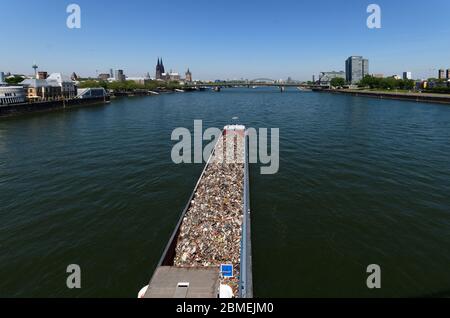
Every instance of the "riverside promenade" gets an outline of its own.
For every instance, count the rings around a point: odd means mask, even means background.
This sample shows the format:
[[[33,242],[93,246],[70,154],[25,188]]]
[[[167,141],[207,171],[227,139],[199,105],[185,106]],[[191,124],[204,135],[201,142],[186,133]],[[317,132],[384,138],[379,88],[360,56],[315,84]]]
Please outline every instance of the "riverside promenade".
[[[368,97],[381,99],[385,99],[404,100],[418,102],[437,103],[446,104],[450,104],[450,94],[423,93],[403,92],[391,92],[381,91],[361,90],[339,89],[325,89],[320,91],[323,92],[338,94],[343,94],[355,96]]]

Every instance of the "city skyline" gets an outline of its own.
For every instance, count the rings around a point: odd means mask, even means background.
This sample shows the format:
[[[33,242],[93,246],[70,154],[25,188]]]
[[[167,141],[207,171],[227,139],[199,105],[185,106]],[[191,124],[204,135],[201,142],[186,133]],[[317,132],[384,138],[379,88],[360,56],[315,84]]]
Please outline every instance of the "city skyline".
[[[35,61],[41,70],[94,77],[101,73],[108,73],[110,69],[122,69],[128,76],[142,76],[147,73],[153,74],[155,61],[162,55],[171,69],[182,74],[189,68],[195,72],[194,78],[204,80],[270,77],[274,79],[291,78],[299,80],[309,80],[311,75],[326,71],[345,71],[345,58],[354,55],[361,55],[370,60],[370,73],[380,73],[389,76],[409,71],[417,78],[436,77],[438,69],[448,69],[450,62],[448,58],[450,43],[442,40],[450,35],[450,27],[445,24],[445,17],[450,7],[448,1],[435,0],[431,9],[416,1],[393,3],[386,1],[377,1],[382,10],[382,28],[374,30],[366,27],[368,1],[351,1],[344,3],[325,1],[320,4],[285,1],[281,5],[273,2],[241,3],[231,1],[226,4],[199,1],[191,4],[180,2],[164,3],[136,1],[127,4],[103,1],[93,3],[84,0],[76,2],[81,6],[82,29],[68,29],[65,24],[67,2],[50,5],[39,3],[6,3],[0,15],[3,24],[15,24],[14,32],[5,32],[3,41],[11,44],[10,49],[0,52],[0,70],[16,73],[33,74],[32,65]],[[32,25],[34,34],[45,36],[30,36],[29,31]],[[17,12],[13,16],[7,12]],[[46,0],[45,4],[53,3]]]

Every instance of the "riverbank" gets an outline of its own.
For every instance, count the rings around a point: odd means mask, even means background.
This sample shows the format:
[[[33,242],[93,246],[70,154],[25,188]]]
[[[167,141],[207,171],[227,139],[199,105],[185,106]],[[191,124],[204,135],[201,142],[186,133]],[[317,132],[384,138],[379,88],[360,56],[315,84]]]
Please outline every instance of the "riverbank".
[[[98,97],[78,99],[60,100],[18,104],[14,104],[0,107],[0,118],[10,117],[23,115],[32,113],[45,112],[56,111],[65,109],[69,109],[88,106],[92,105],[109,103],[110,99],[109,95],[104,97]]]
[[[421,93],[405,92],[392,92],[378,91],[362,90],[340,89],[324,89],[320,91],[322,92],[338,94],[343,94],[355,96],[367,97],[383,99],[387,99],[402,100],[418,102],[435,103],[446,104],[450,104],[450,94]]]
[[[159,89],[153,90],[143,89],[139,89],[120,91],[110,91],[111,98],[112,97],[124,97],[141,96],[150,96],[154,95],[167,94],[181,92],[187,92],[198,91],[200,90],[192,87],[184,87],[186,88],[178,89]]]
[[[74,99],[66,100],[48,101],[17,104],[13,104],[0,107],[0,118],[7,117],[18,116],[31,113],[55,111],[98,104],[107,103],[112,99],[123,97],[146,96],[150,96],[175,93],[180,92],[184,92],[201,91],[198,89],[187,87],[182,90],[160,89],[154,91],[141,89],[138,89],[126,91],[120,91],[110,92],[110,95],[104,97],[92,98]]]

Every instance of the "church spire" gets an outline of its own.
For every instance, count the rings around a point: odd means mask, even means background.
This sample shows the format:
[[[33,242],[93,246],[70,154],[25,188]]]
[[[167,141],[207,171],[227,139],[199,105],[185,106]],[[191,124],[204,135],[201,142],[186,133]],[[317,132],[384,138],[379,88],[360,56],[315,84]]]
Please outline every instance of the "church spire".
[[[161,64],[159,56],[157,59],[156,71],[155,76],[156,79],[161,79],[161,73],[162,75],[161,68]]]
[[[165,73],[165,70],[162,58],[161,59],[160,63],[162,64],[160,64],[162,73]]]

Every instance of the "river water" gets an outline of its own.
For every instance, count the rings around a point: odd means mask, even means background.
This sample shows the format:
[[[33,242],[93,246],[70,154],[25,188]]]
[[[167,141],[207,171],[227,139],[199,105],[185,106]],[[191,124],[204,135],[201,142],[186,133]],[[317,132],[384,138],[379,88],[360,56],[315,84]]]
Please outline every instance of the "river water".
[[[202,119],[204,127],[222,127],[239,117],[238,122],[250,127],[280,128],[280,171],[274,175],[261,175],[257,164],[250,167],[254,290],[257,297],[405,297],[450,295],[450,106],[374,99],[289,90],[281,94],[276,88],[226,89],[219,93],[202,92],[116,99],[108,105],[4,119],[0,123],[0,297],[135,297],[140,288],[147,284],[202,169],[202,164],[175,165],[171,160],[171,131],[178,126],[193,129],[195,119]],[[68,264],[78,264],[81,268],[82,289],[69,290],[66,285]],[[377,263],[381,268],[381,290],[368,290],[366,267]]]

